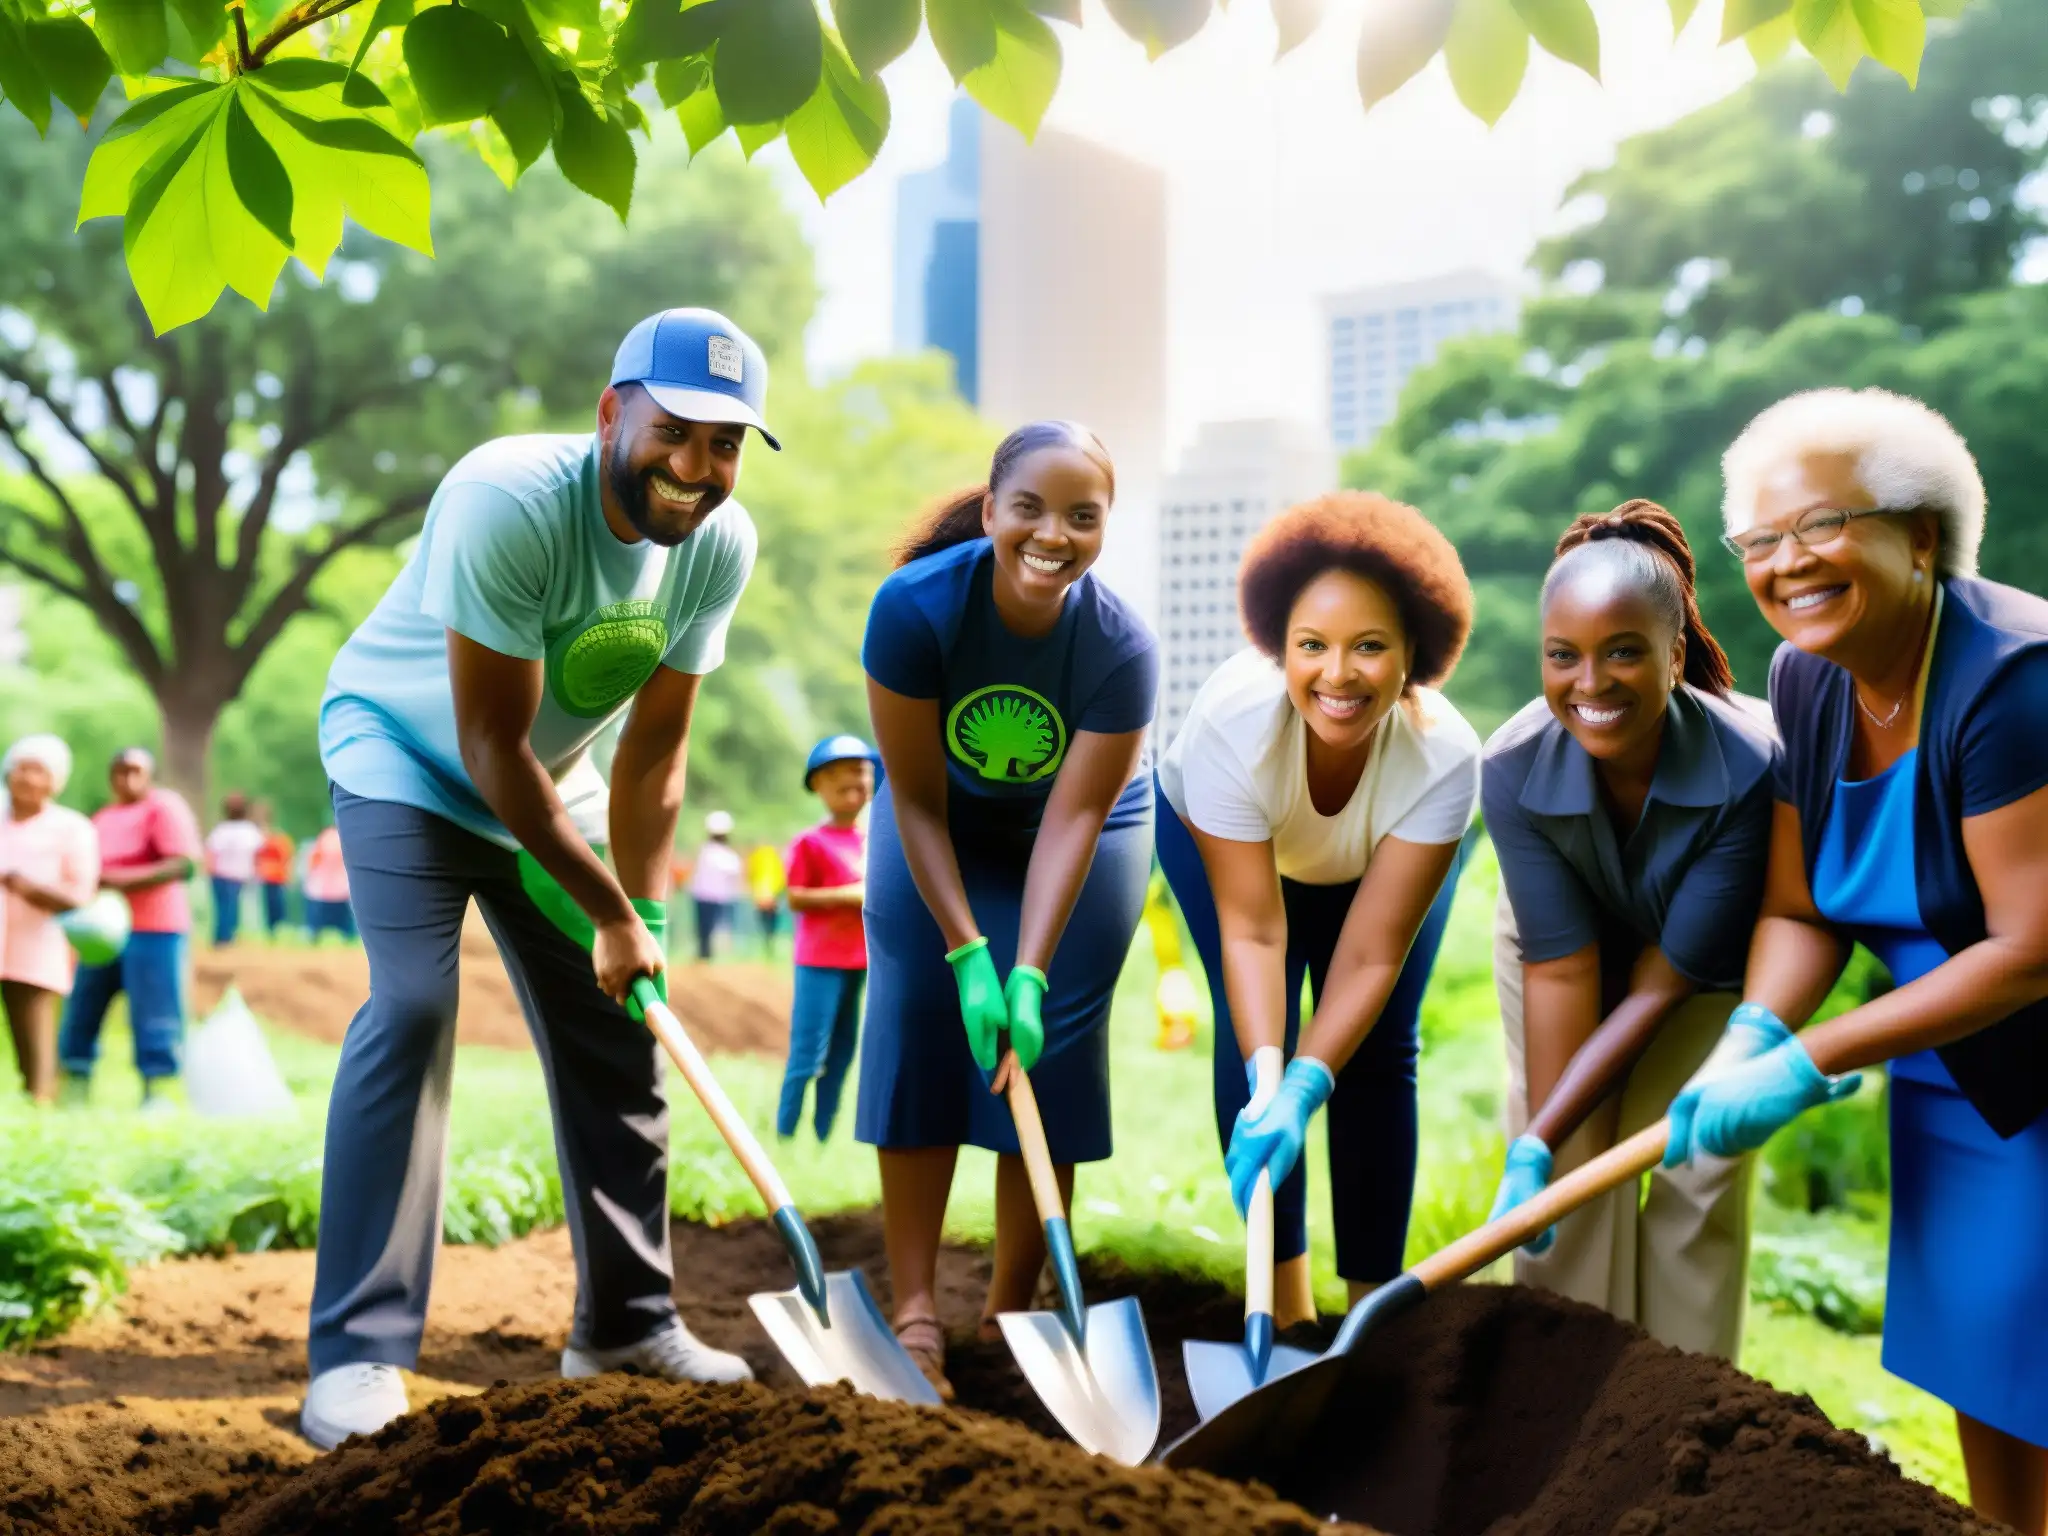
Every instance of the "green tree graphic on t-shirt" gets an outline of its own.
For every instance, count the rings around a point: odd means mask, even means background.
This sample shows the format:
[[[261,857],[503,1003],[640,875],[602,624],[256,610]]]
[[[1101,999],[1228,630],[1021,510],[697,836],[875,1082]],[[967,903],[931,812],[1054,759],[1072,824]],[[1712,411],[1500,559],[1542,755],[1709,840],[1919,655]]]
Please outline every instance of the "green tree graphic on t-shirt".
[[[1030,778],[1034,767],[1050,754],[1055,744],[1053,721],[1043,708],[1013,694],[988,697],[972,708],[960,723],[959,737],[963,745],[982,759],[981,772],[984,778],[1015,783]]]

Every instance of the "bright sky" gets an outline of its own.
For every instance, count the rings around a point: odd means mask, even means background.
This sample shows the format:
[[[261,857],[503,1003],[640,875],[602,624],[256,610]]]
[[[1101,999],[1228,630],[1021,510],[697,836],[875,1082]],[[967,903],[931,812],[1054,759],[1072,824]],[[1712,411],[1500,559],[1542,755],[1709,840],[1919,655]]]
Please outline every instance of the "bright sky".
[[[1536,238],[1555,226],[1565,188],[1580,171],[1606,162],[1620,138],[1669,121],[1733,89],[1753,73],[1745,48],[1717,48],[1721,4],[1707,0],[1674,44],[1667,0],[1593,0],[1602,25],[1606,86],[1535,49],[1521,97],[1491,133],[1457,103],[1440,60],[1367,116],[1355,92],[1355,47],[1361,10],[1397,0],[1333,0],[1319,33],[1281,62],[1273,62],[1274,32],[1265,0],[1235,0],[1194,40],[1152,64],[1093,0],[1081,29],[1056,26],[1065,48],[1065,70],[1048,122],[1162,166],[1168,176],[1170,231],[1169,443],[1184,444],[1202,420],[1284,414],[1319,420],[1317,297],[1324,292],[1475,267],[1516,274]],[[807,347],[814,373],[825,377],[890,348],[891,262],[896,177],[941,159],[952,85],[927,39],[883,74],[892,98],[893,129],[878,165],[821,208],[778,144],[762,156],[785,173],[816,249],[824,298]]]

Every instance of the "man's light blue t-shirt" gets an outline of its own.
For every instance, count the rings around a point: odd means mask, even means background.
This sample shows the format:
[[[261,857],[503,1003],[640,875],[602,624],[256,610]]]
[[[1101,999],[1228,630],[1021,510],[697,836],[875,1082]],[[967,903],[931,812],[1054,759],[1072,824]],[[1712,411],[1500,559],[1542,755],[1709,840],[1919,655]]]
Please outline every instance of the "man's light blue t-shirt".
[[[600,453],[593,436],[528,435],[498,439],[473,450],[449,472],[432,499],[416,549],[377,607],[342,647],[331,669],[319,719],[321,754],[329,778],[353,795],[417,806],[508,847],[517,844],[480,798],[461,761],[448,667],[446,630],[507,655],[544,662],[544,693],[528,739],[585,836],[604,841],[608,793],[589,755],[591,744],[661,665],[700,676],[721,663],[729,621],[754,564],[757,535],[743,507],[727,500],[679,546],[621,543],[605,521],[599,493]]]

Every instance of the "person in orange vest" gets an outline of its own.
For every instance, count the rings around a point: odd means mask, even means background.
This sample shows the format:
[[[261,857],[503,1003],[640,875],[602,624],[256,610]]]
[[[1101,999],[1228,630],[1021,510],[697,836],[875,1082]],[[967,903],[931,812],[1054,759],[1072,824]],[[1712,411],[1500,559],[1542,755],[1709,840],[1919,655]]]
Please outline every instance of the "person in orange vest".
[[[264,835],[255,857],[255,871],[262,888],[262,906],[267,936],[275,940],[288,922],[288,895],[296,849],[295,841],[286,833],[272,824],[270,804],[259,800],[252,809],[252,819]]]

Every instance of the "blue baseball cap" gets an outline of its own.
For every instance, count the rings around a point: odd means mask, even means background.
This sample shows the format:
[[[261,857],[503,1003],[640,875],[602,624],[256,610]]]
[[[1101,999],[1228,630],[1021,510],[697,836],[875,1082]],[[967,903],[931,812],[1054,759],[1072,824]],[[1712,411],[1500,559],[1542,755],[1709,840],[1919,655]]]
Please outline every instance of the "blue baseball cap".
[[[714,311],[700,308],[674,308],[652,315],[633,326],[616,353],[610,384],[634,383],[643,387],[661,408],[676,417],[693,422],[732,422],[755,428],[770,447],[779,451],[781,445],[762,419],[769,373],[764,354],[756,343],[728,319]]]
[[[805,767],[804,786],[809,789],[813,778],[820,769],[834,762],[850,760],[864,760],[880,766],[880,760],[874,748],[860,738],[849,734],[838,734],[820,741],[811,751]]]

